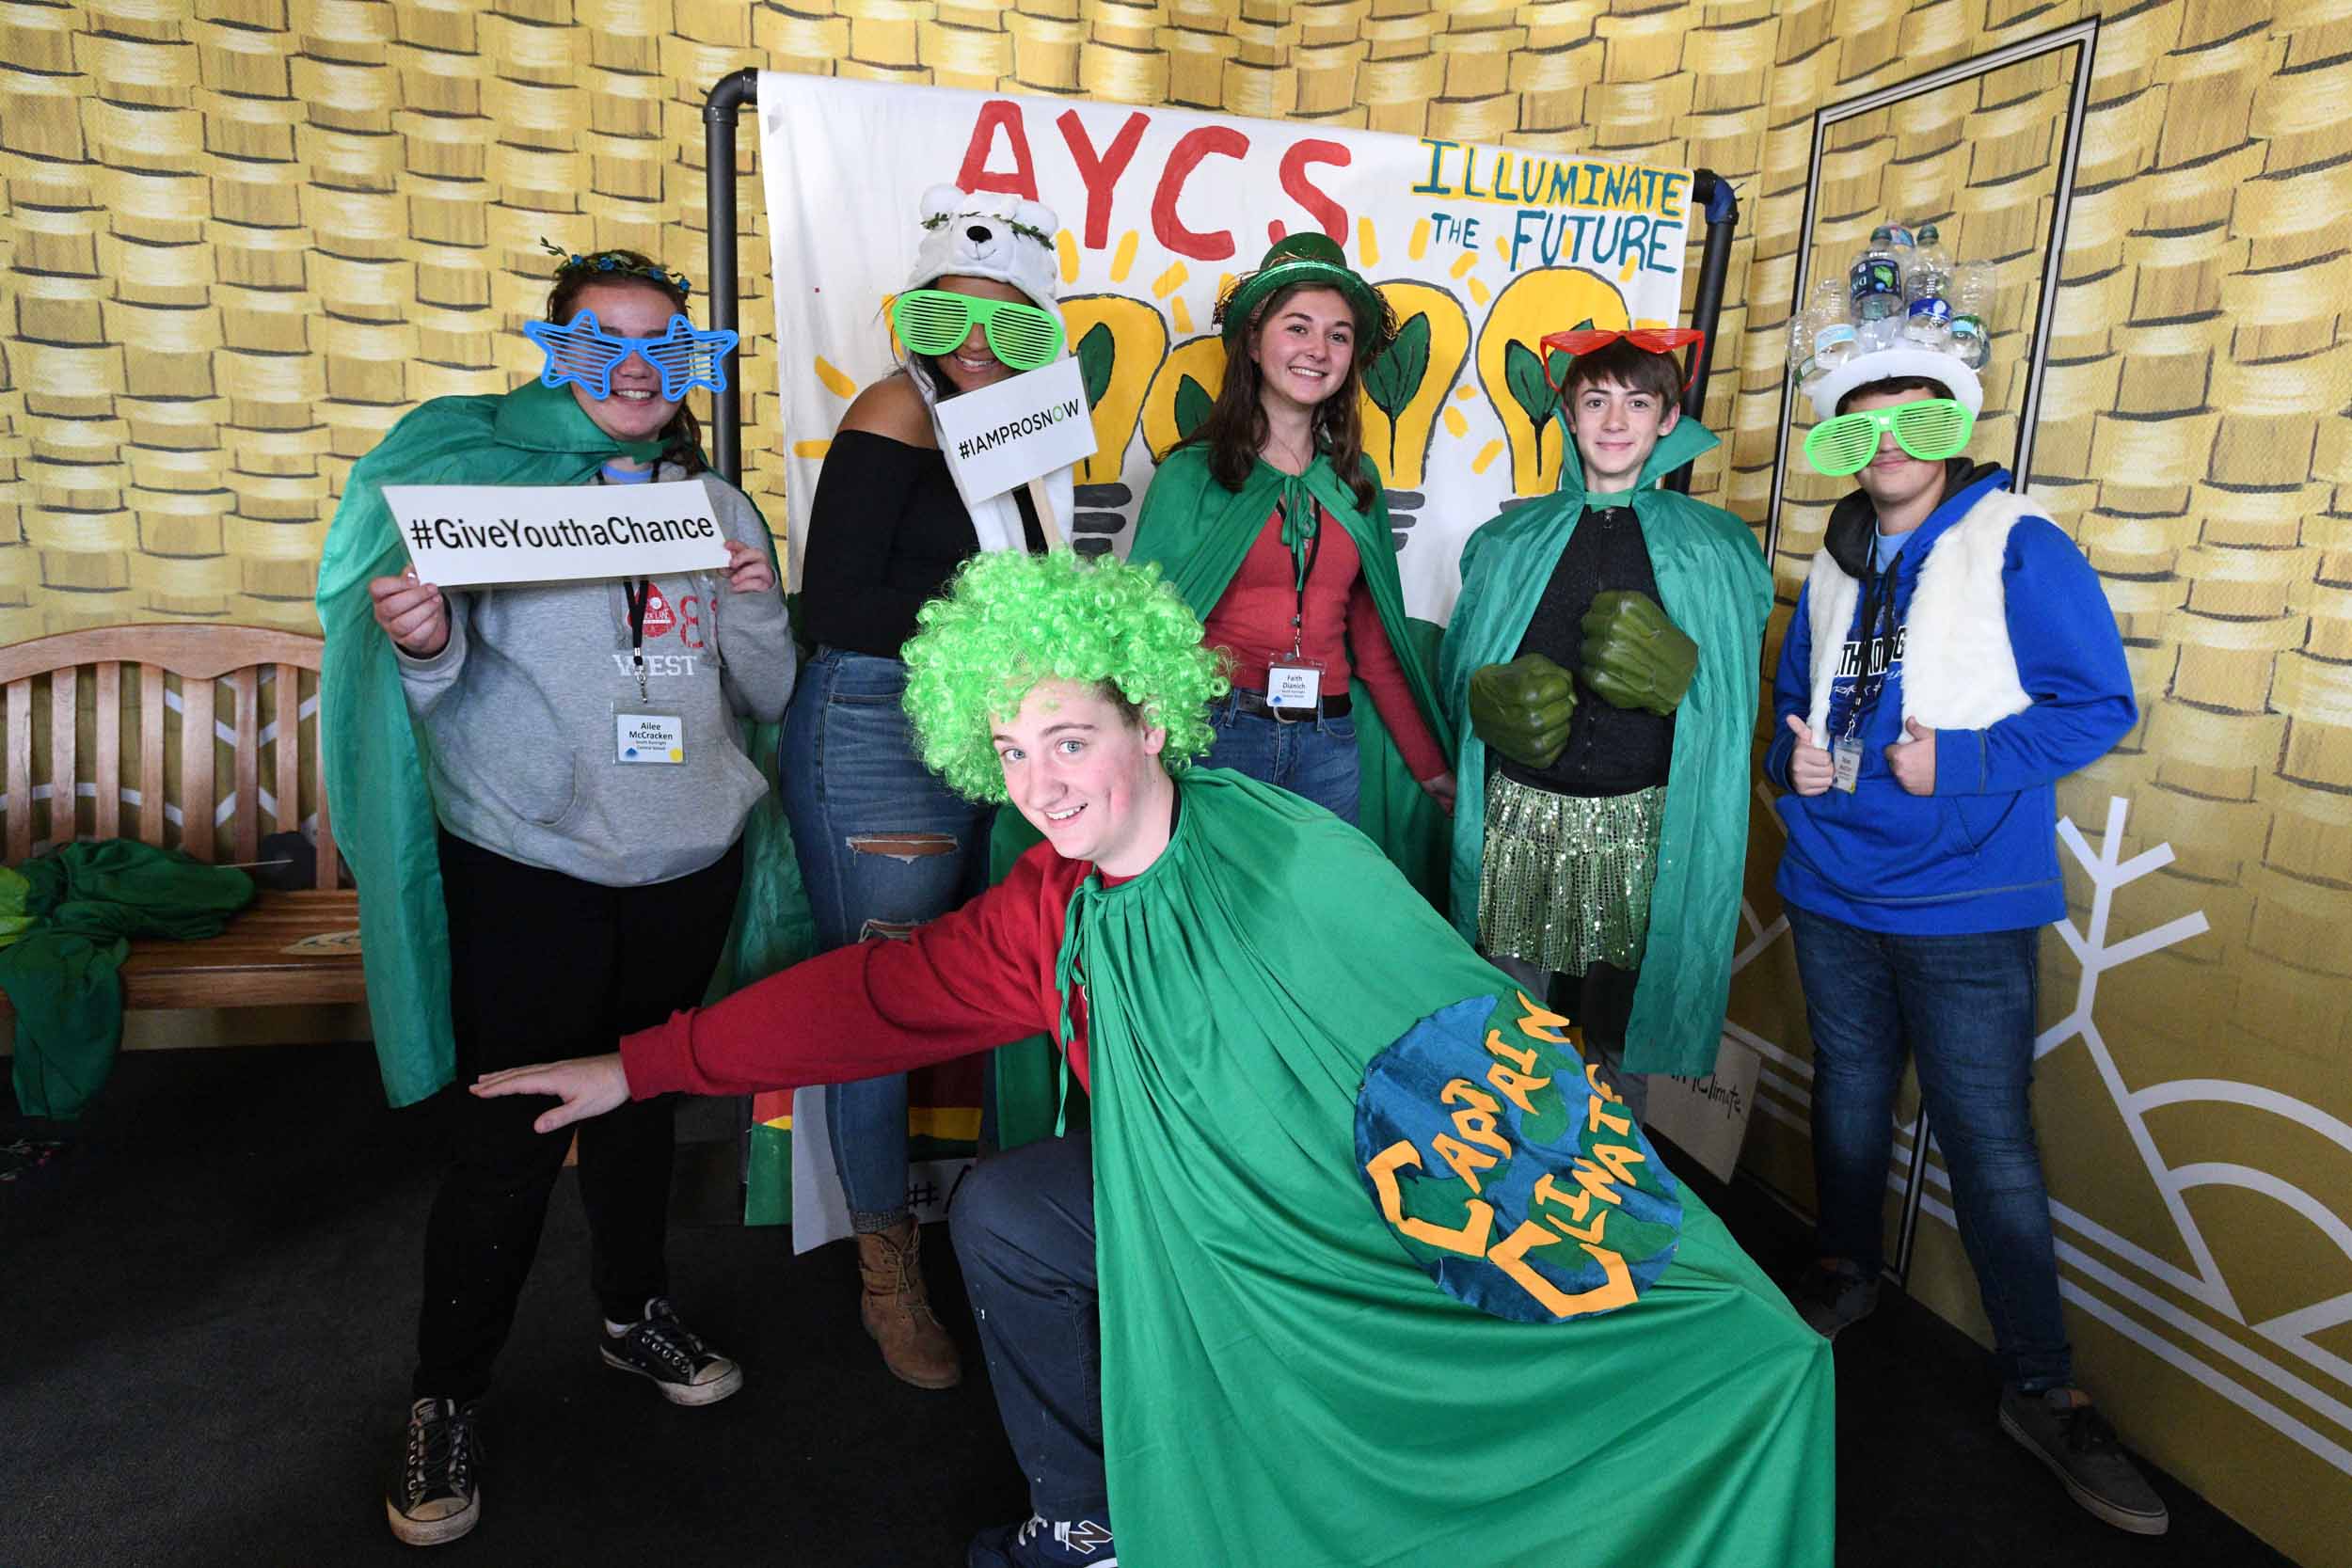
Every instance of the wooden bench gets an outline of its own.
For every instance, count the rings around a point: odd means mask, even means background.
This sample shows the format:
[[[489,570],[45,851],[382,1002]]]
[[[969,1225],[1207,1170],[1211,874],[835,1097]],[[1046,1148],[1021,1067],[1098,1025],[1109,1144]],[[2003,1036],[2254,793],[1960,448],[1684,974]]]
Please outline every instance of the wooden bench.
[[[121,973],[126,1010],[355,1003],[364,999],[356,891],[345,885],[328,818],[315,705],[323,641],[270,628],[204,623],[107,626],[55,635],[0,648],[0,689],[5,689],[5,863],[17,865],[40,846],[121,838],[183,850],[199,861],[237,863],[259,860],[264,817],[273,832],[299,832],[307,798],[316,815],[314,886],[294,892],[264,888],[220,937],[198,942],[134,941]]]

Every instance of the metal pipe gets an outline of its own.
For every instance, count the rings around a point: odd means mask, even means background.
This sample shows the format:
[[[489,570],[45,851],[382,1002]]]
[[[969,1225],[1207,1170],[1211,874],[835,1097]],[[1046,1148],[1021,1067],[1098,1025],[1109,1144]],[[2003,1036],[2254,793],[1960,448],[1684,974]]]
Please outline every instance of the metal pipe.
[[[738,109],[757,103],[757,71],[747,68],[723,76],[708,93],[704,110],[706,133],[707,232],[708,250],[709,329],[739,330],[735,164]],[[742,479],[740,364],[741,353],[739,348],[739,369],[724,389],[714,392],[709,441],[714,469],[739,487]]]
[[[1682,404],[1685,417],[1701,417],[1718,339],[1718,329],[1733,240],[1739,215],[1737,200],[1729,182],[1709,169],[1701,168],[1693,173],[1692,200],[1711,211],[1719,204],[1724,209],[1723,218],[1709,217],[1692,313],[1692,324],[1708,334],[1696,349],[1696,364]],[[1692,465],[1686,464],[1666,477],[1666,485],[1686,494],[1692,482]]]

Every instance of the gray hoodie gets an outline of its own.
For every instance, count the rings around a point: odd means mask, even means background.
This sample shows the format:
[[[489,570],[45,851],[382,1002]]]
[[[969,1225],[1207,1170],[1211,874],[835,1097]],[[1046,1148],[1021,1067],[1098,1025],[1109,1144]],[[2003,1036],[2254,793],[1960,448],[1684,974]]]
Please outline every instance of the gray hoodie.
[[[681,764],[625,764],[616,760],[615,712],[640,707],[626,596],[618,580],[450,590],[450,640],[432,658],[399,657],[405,695],[424,740],[429,782],[442,827],[457,837],[514,860],[607,886],[635,886],[665,881],[708,866],[728,849],[768,784],[741,749],[740,719],[771,723],[781,720],[794,686],[797,657],[779,588],[735,594],[717,571],[655,578],[643,637],[647,705],[683,715],[686,756]],[[766,527],[752,505],[728,483],[702,476],[725,536],[762,548]],[[662,481],[688,477],[675,464],[659,470]]]

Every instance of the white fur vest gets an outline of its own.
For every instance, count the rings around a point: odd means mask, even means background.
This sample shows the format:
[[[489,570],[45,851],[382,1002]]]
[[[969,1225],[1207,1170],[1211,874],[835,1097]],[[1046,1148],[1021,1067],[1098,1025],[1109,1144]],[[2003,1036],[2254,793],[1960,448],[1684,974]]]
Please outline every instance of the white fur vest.
[[[2020,519],[2045,515],[2026,497],[1998,490],[1987,494],[1931,545],[1906,612],[1900,690],[1902,717],[1934,729],[1980,729],[2030,705],[2031,700],[2022,689],[2006,625],[2003,565],[2010,531]],[[1822,548],[1815,554],[1805,587],[1812,668],[1809,721],[1816,736],[1826,736],[1831,690],[1858,604],[1860,584]]]

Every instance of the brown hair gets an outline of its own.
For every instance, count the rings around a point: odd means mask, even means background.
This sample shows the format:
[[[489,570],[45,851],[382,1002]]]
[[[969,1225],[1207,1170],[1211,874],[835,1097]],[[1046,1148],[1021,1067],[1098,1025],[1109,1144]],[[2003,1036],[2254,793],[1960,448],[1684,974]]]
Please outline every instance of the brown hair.
[[[655,290],[670,301],[677,313],[688,314],[687,293],[653,259],[632,250],[609,248],[560,265],[548,300],[546,320],[556,323],[566,322],[577,313],[577,297],[587,287],[598,285],[636,286]],[[699,473],[707,467],[701,448],[701,426],[690,405],[683,401],[660,434],[666,444],[663,458],[680,464],[689,475]]]
[[[1836,412],[1841,416],[1848,412],[1853,400],[1863,395],[1898,393],[1917,390],[1927,391],[1932,397],[1949,399],[1953,395],[1949,388],[1940,381],[1926,376],[1908,375],[1885,378],[1863,384],[1842,394],[1837,403]]]
[[[1248,351],[1262,326],[1295,293],[1314,290],[1341,293],[1328,282],[1307,282],[1278,291],[1248,323],[1234,352],[1229,353],[1221,387],[1208,416],[1177,445],[1205,444],[1209,448],[1211,472],[1220,485],[1236,493],[1244,486],[1270,429],[1260,398],[1263,375]],[[1371,506],[1376,492],[1363,459],[1360,397],[1365,350],[1380,324],[1364,322],[1350,304],[1356,332],[1349,367],[1341,386],[1316,404],[1310,419],[1314,446],[1328,452],[1334,469],[1350,487],[1359,510]]]
[[[1679,406],[1684,378],[1680,363],[1673,355],[1649,352],[1621,337],[1570,362],[1560,396],[1564,404],[1584,387],[1612,383],[1630,392],[1648,392],[1658,398],[1662,408]]]

